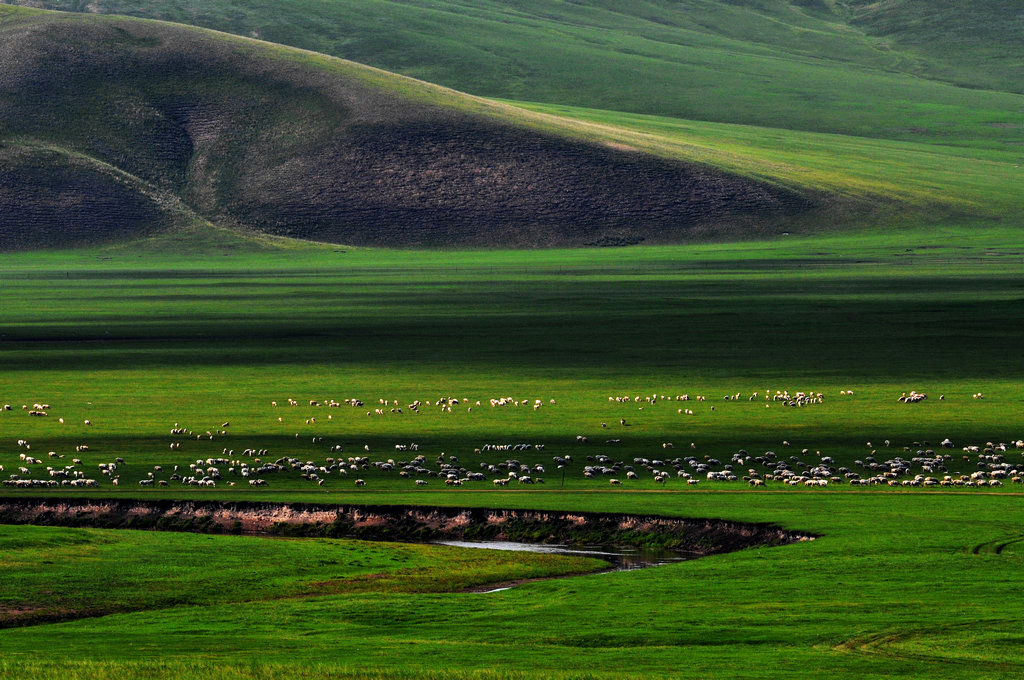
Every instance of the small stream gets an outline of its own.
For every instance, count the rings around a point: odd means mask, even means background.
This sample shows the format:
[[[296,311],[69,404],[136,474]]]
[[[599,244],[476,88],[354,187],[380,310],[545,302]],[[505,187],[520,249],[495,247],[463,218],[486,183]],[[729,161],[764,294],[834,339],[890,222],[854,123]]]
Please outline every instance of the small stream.
[[[611,565],[609,569],[597,573],[604,573],[635,570],[685,561],[696,557],[668,551],[643,551],[632,547],[599,545],[568,546],[563,544],[537,544],[495,540],[489,541],[442,540],[435,544],[464,548],[497,550],[591,557],[602,559]],[[508,586],[480,592],[484,594],[507,590],[514,586]]]

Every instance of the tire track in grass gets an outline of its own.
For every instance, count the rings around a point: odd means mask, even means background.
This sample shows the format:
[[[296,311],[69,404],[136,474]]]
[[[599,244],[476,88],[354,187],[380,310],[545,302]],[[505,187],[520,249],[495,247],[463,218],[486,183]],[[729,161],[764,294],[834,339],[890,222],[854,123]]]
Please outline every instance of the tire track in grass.
[[[1024,667],[1024,660],[1015,662],[1001,661],[972,658],[959,658],[949,655],[932,654],[893,649],[895,645],[917,638],[930,637],[938,637],[949,639],[950,634],[962,631],[975,633],[980,629],[1001,626],[1016,628],[1020,622],[1015,619],[985,619],[976,621],[928,627],[886,631],[854,636],[830,647],[835,651],[870,656],[878,656],[901,661],[941,664],[954,664],[958,666],[974,666],[985,665],[994,670],[1020,672]]]
[[[1024,542],[1024,534],[1007,539],[1005,538],[995,539],[978,544],[971,548],[971,553],[975,555],[984,554],[1001,554],[1009,546],[1017,543]]]
[[[1003,550],[1007,547],[1014,544],[1024,541],[1024,536],[1022,536],[1009,541],[1008,541],[997,546],[995,552],[997,554],[1002,554]]]

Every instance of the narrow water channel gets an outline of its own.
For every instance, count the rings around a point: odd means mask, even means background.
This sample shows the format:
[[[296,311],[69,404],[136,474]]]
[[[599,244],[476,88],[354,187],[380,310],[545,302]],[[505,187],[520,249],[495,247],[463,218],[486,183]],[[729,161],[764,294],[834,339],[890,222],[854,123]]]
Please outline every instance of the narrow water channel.
[[[538,544],[504,541],[480,541],[445,540],[434,542],[437,544],[463,548],[482,549],[593,557],[609,562],[610,568],[601,573],[628,571],[686,561],[695,557],[668,551],[644,551],[631,547],[599,545],[568,546],[563,544]],[[511,589],[511,585],[481,592],[485,594]]]

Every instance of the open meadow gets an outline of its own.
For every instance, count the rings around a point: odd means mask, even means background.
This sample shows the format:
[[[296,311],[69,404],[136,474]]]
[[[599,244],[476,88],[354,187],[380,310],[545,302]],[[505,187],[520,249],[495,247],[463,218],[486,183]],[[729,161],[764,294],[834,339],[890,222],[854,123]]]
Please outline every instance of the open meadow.
[[[1015,470],[1022,469],[1020,320],[1024,266],[1012,232],[937,229],[910,239],[870,235],[697,246],[563,251],[429,253],[296,245],[288,251],[242,241],[232,244],[158,240],[135,246],[6,256],[0,276],[2,361],[0,462],[7,476],[54,481],[47,467],[96,480],[97,487],[1,487],[3,498],[61,496],[218,499],[583,510],[767,522],[820,536],[812,542],[737,552],[643,570],[522,583],[510,590],[481,594],[481,586],[597,569],[593,560],[407,544],[4,526],[2,672],[13,677],[801,677],[825,671],[865,677],[1012,677],[1019,674],[1021,514]],[[794,477],[827,479],[827,487],[788,483]],[[281,466],[250,477],[241,470],[274,462]],[[929,395],[915,404],[897,401],[912,391]],[[216,467],[215,486],[198,484]],[[940,487],[946,477],[972,484]],[[444,483],[453,468],[461,486]]]
[[[328,678],[475,680],[706,678],[1022,678],[1024,527],[1024,182],[1024,17],[1014,3],[892,0],[573,0],[354,0],[340,4],[301,0],[0,0],[0,677],[53,680]],[[440,538],[564,542],[593,552],[566,554],[480,550],[437,543]],[[687,559],[628,571],[628,559],[664,559]]]

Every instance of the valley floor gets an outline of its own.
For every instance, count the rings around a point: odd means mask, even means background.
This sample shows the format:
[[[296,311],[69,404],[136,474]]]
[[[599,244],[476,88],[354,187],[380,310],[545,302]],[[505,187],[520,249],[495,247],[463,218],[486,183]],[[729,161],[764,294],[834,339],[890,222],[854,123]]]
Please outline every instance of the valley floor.
[[[1024,271],[1013,233],[953,231],[897,239],[883,235],[714,246],[521,253],[409,253],[319,248],[181,257],[174,246],[6,256],[0,271],[0,400],[13,408],[0,413],[0,465],[10,474],[39,478],[77,457],[102,486],[73,492],[86,497],[209,498],[609,511],[769,522],[822,537],[790,546],[747,550],[639,571],[535,581],[491,594],[459,592],[473,585],[592,570],[597,564],[559,556],[498,555],[441,546],[39,527],[0,526],[0,615],[8,622],[40,612],[39,624],[0,630],[0,676],[29,678],[190,677],[548,678],[732,677],[1007,678],[1022,674],[1017,648],[1022,535],[1019,487],[953,489],[772,486],[752,490],[745,481],[658,484],[647,472],[617,488],[582,473],[595,459],[716,458],[773,451],[809,464],[830,457],[835,468],[938,449],[951,475],[978,472],[1001,442],[1006,464],[1024,466],[1012,443],[1024,435],[1020,320]],[[256,449],[264,459],[412,458],[415,442],[434,470],[442,452],[470,470],[513,457],[486,444],[539,443],[519,463],[548,466],[543,486],[421,486],[392,472],[365,469],[366,487],[327,473],[322,487],[292,469],[269,477],[267,487],[140,487],[147,475]],[[821,393],[822,403],[790,409],[762,399],[775,389]],[[328,409],[308,401],[358,399],[364,406]],[[117,487],[97,467],[119,458]],[[5,497],[72,492],[2,488]],[[896,401],[911,390],[931,395],[916,405]],[[708,397],[684,402],[646,396],[685,394]],[[573,456],[563,481],[553,457]],[[471,399],[448,412],[437,401]],[[46,417],[29,417],[36,404],[48,406]],[[522,405],[490,406],[506,396]]]

